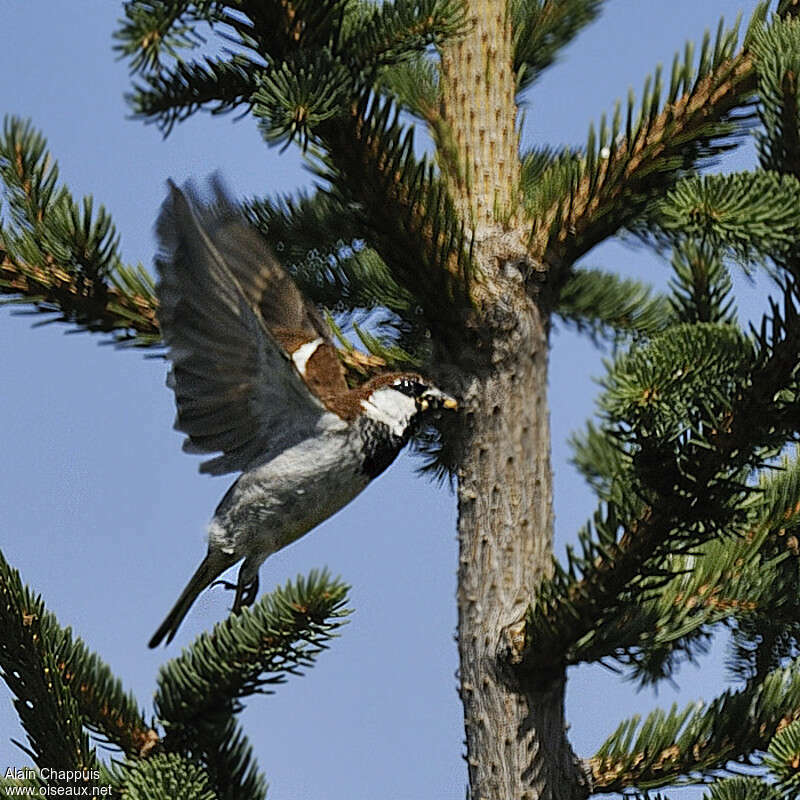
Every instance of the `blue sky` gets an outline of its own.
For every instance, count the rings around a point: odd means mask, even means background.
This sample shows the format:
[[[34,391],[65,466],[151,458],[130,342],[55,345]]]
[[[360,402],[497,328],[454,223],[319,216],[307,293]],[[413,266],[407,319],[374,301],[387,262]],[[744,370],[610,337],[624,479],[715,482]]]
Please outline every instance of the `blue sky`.
[[[146,642],[205,552],[204,527],[231,478],[211,479],[197,474],[197,460],[181,453],[164,361],[100,346],[97,336],[65,336],[59,326],[31,329],[31,320],[0,308],[0,549],[55,613],[105,659],[148,711],[158,665],[226,614],[230,597],[221,590],[201,596],[169,649],[147,650]],[[455,594],[456,545],[454,496],[414,476],[415,462],[405,455],[357,500],[310,535],[268,560],[261,571],[262,591],[325,564],[351,584],[352,621],[309,674],[249,703],[243,721],[272,787],[269,796],[286,800],[382,797],[386,800],[463,799],[465,782],[461,709],[456,693]],[[165,142],[155,128],[129,119],[123,96],[130,84],[125,65],[111,53],[111,33],[122,4],[105,0],[58,2],[1,0],[4,45],[0,50],[0,110],[30,118],[45,133],[65,181],[76,196],[91,194],[111,211],[121,235],[124,258],[151,264],[154,246],[152,228],[168,177],[181,181],[220,170],[237,194],[285,193],[311,183],[296,154],[266,149],[252,120],[200,115],[177,127]],[[589,126],[633,85],[639,95],[645,75],[661,60],[667,67],[688,38],[700,42],[703,30],[756,4],[734,0],[609,0],[603,17],[576,40],[534,89],[527,106],[523,143],[582,144]],[[568,714],[574,748],[589,757],[623,717],[655,707],[712,697],[722,689],[724,651],[718,646],[700,668],[686,667],[657,694],[641,692],[598,666],[570,671]],[[593,510],[592,496],[568,463],[567,437],[590,415],[603,353],[561,329],[554,334],[550,388],[556,492],[557,552]],[[611,242],[590,253],[583,262],[665,283],[668,265],[642,250]],[[22,737],[7,689],[0,687],[0,772],[28,761],[9,739]],[[757,303],[759,288],[739,282],[745,311]],[[727,162],[733,169],[753,163],[751,147]],[[669,794],[675,800],[696,800],[703,792],[690,788]]]

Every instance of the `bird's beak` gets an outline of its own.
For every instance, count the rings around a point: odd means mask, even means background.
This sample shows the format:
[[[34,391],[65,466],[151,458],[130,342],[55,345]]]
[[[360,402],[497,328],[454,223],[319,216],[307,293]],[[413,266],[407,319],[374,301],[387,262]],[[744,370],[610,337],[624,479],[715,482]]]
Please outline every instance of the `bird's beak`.
[[[420,407],[422,411],[426,411],[429,407],[438,408],[444,408],[450,410],[455,410],[459,407],[455,398],[435,388],[430,388],[420,399]]]

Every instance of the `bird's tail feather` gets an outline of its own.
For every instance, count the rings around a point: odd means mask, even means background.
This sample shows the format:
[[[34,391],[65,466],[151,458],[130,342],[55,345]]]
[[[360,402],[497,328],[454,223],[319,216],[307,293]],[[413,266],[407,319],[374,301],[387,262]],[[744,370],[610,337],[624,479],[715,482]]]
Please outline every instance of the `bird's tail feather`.
[[[166,645],[171,642],[188,611],[200,593],[207,587],[224,571],[235,563],[237,559],[226,555],[219,551],[208,553],[195,572],[167,616],[149,641],[149,648],[156,648],[166,636]]]

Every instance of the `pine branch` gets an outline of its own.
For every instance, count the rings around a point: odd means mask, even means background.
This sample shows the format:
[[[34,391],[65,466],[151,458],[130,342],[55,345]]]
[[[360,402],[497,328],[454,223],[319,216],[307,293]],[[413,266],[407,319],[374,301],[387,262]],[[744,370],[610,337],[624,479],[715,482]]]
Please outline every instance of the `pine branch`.
[[[764,546],[764,557],[772,560],[775,566],[763,580],[765,587],[765,602],[759,604],[751,614],[736,619],[732,632],[731,651],[727,660],[728,671],[741,680],[757,679],[800,655],[800,564],[797,557],[800,552],[800,467],[795,456],[795,461],[785,457],[775,471],[761,479],[758,500],[755,510],[759,525],[770,532]]]
[[[76,325],[78,329],[110,333],[114,342],[146,347],[156,344],[160,338],[155,316],[155,300],[151,278],[141,266],[131,267],[122,264],[118,250],[118,238],[110,217],[102,206],[95,212],[90,197],[77,204],[67,189],[58,185],[58,167],[48,151],[45,140],[29,123],[10,117],[5,120],[0,147],[0,173],[8,203],[10,219],[0,233],[0,293],[9,298],[0,302],[28,305],[45,314],[57,314],[56,320]]]
[[[393,280],[385,263],[364,238],[364,228],[359,225],[353,209],[336,201],[331,195],[319,191],[314,195],[282,200],[254,199],[245,203],[244,210],[249,219],[262,233],[278,257],[292,274],[306,297],[338,314],[368,310],[383,307],[411,323],[414,318],[414,298]]]
[[[688,240],[676,244],[671,261],[674,276],[670,283],[672,294],[670,301],[674,318],[679,321],[688,323],[705,322],[737,325],[737,312],[732,294],[732,285],[729,273],[717,249],[702,242],[698,244]]]
[[[767,754],[764,759],[765,764],[776,778],[776,790],[784,793],[785,796],[796,796],[800,790],[800,722],[795,721],[777,732],[775,736],[770,743]]]
[[[776,733],[800,718],[800,674],[796,663],[766,676],[763,681],[751,682],[739,691],[728,691],[709,703],[696,703],[679,712],[674,706],[668,713],[657,709],[642,722],[638,716],[622,723],[591,760],[594,792],[617,792],[632,788],[647,789],[668,786],[677,782],[697,782],[724,772],[728,763],[752,764],[752,752],[765,750]]]
[[[59,655],[57,662],[63,683],[76,700],[83,721],[83,725],[107,743],[117,747],[130,757],[144,757],[158,744],[158,734],[147,724],[135,698],[132,693],[125,693],[121,683],[97,654],[88,651],[80,639],[73,641],[67,628],[57,649]],[[55,634],[50,634],[51,640],[56,641]],[[53,617],[52,626],[56,625]]]
[[[267,781],[258,768],[253,755],[252,747],[236,721],[234,714],[218,710],[196,719],[190,725],[173,727],[164,745],[171,755],[179,754],[202,763],[209,783],[213,787],[215,800],[264,800],[267,792]]]
[[[214,114],[229,111],[243,105],[252,109],[257,91],[269,84],[286,60],[308,48],[326,48],[341,26],[346,0],[327,0],[314,3],[304,2],[289,4],[280,1],[227,3],[214,0],[171,2],[167,0],[131,0],[125,4],[125,18],[115,34],[118,52],[129,58],[131,72],[142,76],[143,82],[136,84],[127,98],[136,116],[157,123],[166,136],[175,124],[207,106]],[[194,50],[207,41],[198,30],[204,24],[228,45],[225,58],[207,57],[194,61],[187,59],[181,51]]]
[[[725,30],[721,24],[713,47],[707,34],[695,68],[692,47],[688,45],[683,58],[675,57],[665,104],[661,106],[662,78],[660,70],[646,81],[639,116],[635,119],[633,97],[629,97],[625,122],[618,103],[610,127],[603,117],[597,134],[592,126],[581,162],[559,181],[559,192],[554,195],[551,181],[542,181],[551,191],[535,191],[526,198],[530,215],[536,220],[531,237],[532,257],[562,270],[593,246],[633,220],[651,200],[671,185],[683,172],[729,149],[743,130],[758,83],[749,44],[766,17],[767,3],[762,3],[753,15],[742,49],[736,53],[737,29]]]
[[[120,55],[131,58],[131,71],[135,73],[158,68],[165,57],[179,59],[183,50],[196,48],[205,41],[196,30],[197,22],[210,22],[214,0],[203,2],[171,2],[167,0],[129,0],[123,4],[124,18],[120,20],[120,26],[113,36],[117,42],[114,48]]]
[[[331,0],[321,3],[254,2],[185,3],[182,11],[149,2],[128,3],[126,9],[129,19],[117,33],[122,54],[130,57],[132,73],[141,73],[144,79],[127,98],[137,117],[156,122],[167,135],[174,124],[207,106],[214,113],[229,111],[239,106],[255,110],[268,141],[285,143],[297,139],[305,148],[316,124],[347,111],[348,103],[365,88],[379,82],[389,67],[404,63],[463,31],[467,23],[462,0],[397,0],[379,5]],[[180,49],[196,48],[201,37],[187,38],[188,19],[207,22],[220,38],[235,45],[225,56],[192,61],[178,57]],[[169,67],[164,61],[164,49],[173,62]],[[177,41],[167,49],[159,43]]]
[[[330,0],[315,20],[312,7],[271,9],[254,2],[237,3],[234,9],[221,2],[203,10],[217,23],[230,27],[239,46],[258,55],[265,65],[254,78],[259,88],[249,97],[266,138],[272,142],[298,141],[302,146],[327,152],[325,177],[331,180],[347,204],[356,209],[356,219],[403,291],[418,295],[429,322],[443,329],[442,309],[452,307],[457,316],[466,303],[465,273],[470,261],[466,229],[456,215],[445,188],[426,161],[414,158],[411,141],[396,117],[394,105],[371,95],[387,66],[411,61],[465,29],[466,9],[461,0],[398,0],[380,5],[352,4],[347,8]],[[165,73],[158,57],[149,59],[156,80],[165,79],[158,107],[150,103],[156,119],[169,120],[163,115],[191,113],[197,106],[196,100],[207,88],[208,69],[178,64],[178,73]],[[163,36],[163,14],[157,9],[150,14],[153,24]],[[135,36],[126,33],[128,44],[148,38],[140,25]],[[232,107],[238,96],[215,97],[214,101]],[[288,23],[295,13],[303,22],[299,28]],[[269,11],[276,18],[268,31],[265,25]]]
[[[252,608],[217,625],[211,633],[202,634],[190,648],[161,668],[155,702],[157,714],[166,730],[163,746],[165,751],[189,754],[200,758],[207,767],[218,797],[228,800],[256,800],[264,797],[267,786],[253,763],[251,747],[236,723],[235,716],[241,710],[243,697],[260,693],[311,666],[341,625],[349,612],[343,608],[347,587],[323,573],[312,572],[306,580],[301,578],[265,596]]]
[[[300,47],[326,44],[340,27],[347,0],[302,0],[289,4],[280,0],[244,0],[236,3],[217,0],[128,0],[124,5],[124,17],[113,37],[118,41],[115,48],[120,55],[129,58],[132,74],[158,73],[168,61],[186,61],[184,51],[196,49],[206,43],[206,38],[197,30],[205,25],[210,30],[221,30],[221,35],[240,48],[271,53],[279,60]]]
[[[43,602],[22,585],[18,571],[12,569],[0,553],[0,613],[4,633],[0,645],[0,674],[15,697],[14,705],[27,735],[30,748],[22,747],[40,768],[46,767],[56,770],[73,770],[92,769],[96,767],[95,755],[82,728],[79,704],[63,681],[58,662],[58,647],[64,636],[51,616],[45,610]]]
[[[73,640],[71,630],[61,628],[52,614],[46,610],[43,601],[22,584],[19,573],[11,568],[0,553],[0,612],[4,634],[0,647],[0,673],[18,699],[15,704],[36,753],[39,766],[74,768],[79,764],[87,768],[95,762],[80,726],[85,726],[130,756],[147,754],[159,738],[146,723],[133,695],[125,693],[120,683],[97,655],[88,651],[80,639]]]
[[[400,123],[396,110],[391,103],[370,102],[366,97],[346,124],[340,120],[319,130],[329,154],[323,175],[333,184],[341,201],[357,209],[359,221],[368,234],[370,242],[380,254],[398,285],[415,296],[427,325],[445,340],[454,332],[448,323],[461,317],[470,304],[468,289],[471,270],[471,242],[464,222],[459,219],[445,185],[425,158],[417,159],[413,152],[413,132]]]
[[[510,3],[514,33],[514,68],[517,75],[518,93],[529,88],[556,59],[560,51],[587,25],[598,17],[604,0],[514,0]]]
[[[177,62],[174,67],[145,75],[144,82],[138,82],[126,97],[135,117],[156,123],[165,136],[169,135],[174,125],[188,118],[200,109],[207,108],[214,114],[226,113],[244,105],[249,108],[252,103],[251,99],[260,85],[259,78],[264,69],[245,55],[235,54],[228,61],[207,57],[201,62]]]
[[[777,260],[795,250],[800,233],[800,183],[793,175],[759,171],[758,172],[692,177],[679,181],[662,201],[655,204],[646,216],[648,228],[647,235],[678,245],[688,240],[702,242],[705,249],[718,257],[733,258],[744,264]]]
[[[627,492],[627,505],[607,502],[605,514],[596,516],[594,536],[583,540],[583,555],[570,554],[566,568],[558,565],[554,579],[545,585],[527,617],[526,641],[519,668],[535,676],[583,659],[586,645],[597,633],[599,620],[620,612],[672,577],[662,571],[666,553],[689,552],[693,546],[722,533],[732,533],[747,524],[747,513],[742,503],[752,491],[741,480],[748,470],[762,466],[763,459],[776,453],[798,428],[797,412],[793,404],[794,368],[800,358],[800,292],[791,285],[785,291],[783,310],[775,306],[755,338],[756,349],[750,367],[742,374],[735,365],[742,344],[728,343],[733,372],[718,384],[706,374],[692,393],[687,375],[680,374],[680,395],[666,392],[670,383],[653,383],[651,389],[622,384],[619,400],[635,414],[625,423],[634,431],[646,432],[649,424],[667,446],[650,448],[645,437],[634,447],[635,493]],[[665,402],[678,404],[700,402],[699,415],[688,436],[675,427]],[[665,421],[637,419],[650,406],[666,410]],[[728,384],[723,397],[702,397],[711,385],[717,390]],[[695,353],[695,367],[702,363],[702,347]],[[707,344],[711,360],[717,344]],[[676,337],[672,328],[666,337]]]
[[[632,466],[630,452],[613,436],[613,429],[605,425],[598,427],[591,419],[587,424],[585,430],[572,436],[569,441],[573,454],[571,462],[585,479],[601,502],[612,502],[619,506],[623,504]]]
[[[441,45],[445,42],[464,33],[469,24],[466,3],[461,0],[396,0],[378,5],[363,2],[361,7],[369,10],[361,23],[349,30],[343,48],[353,53],[361,69],[393,66]]]
[[[786,800],[779,791],[774,787],[755,777],[737,777],[715,782],[711,787],[709,793],[705,794],[703,800]]]
[[[122,789],[120,796],[128,800],[174,800],[179,797],[183,800],[217,800],[223,796],[214,792],[209,783],[206,773],[197,763],[176,754],[158,754],[151,758],[128,762],[115,772],[116,784]]]
[[[312,572],[307,579],[300,579],[265,596],[253,607],[218,624],[210,634],[202,634],[190,649],[166,664],[160,671],[155,702],[158,715],[168,729],[168,737],[176,726],[193,725],[207,715],[221,712],[227,714],[240,709],[240,699],[252,694],[265,692],[263,687],[284,682],[288,676],[310,666],[349,613],[344,608],[346,586],[323,573]]]
[[[606,339],[616,343],[626,339],[655,334],[666,327],[670,314],[668,299],[660,295],[653,296],[651,287],[637,280],[620,278],[614,274],[595,269],[582,269],[572,272],[559,292],[554,311],[563,322],[581,332],[589,334],[593,340]]]
[[[121,345],[141,347],[150,347],[160,343],[160,333],[155,317],[156,309],[152,281],[148,273],[141,267],[119,267],[111,286],[86,281],[51,262],[46,268],[27,264],[16,259],[12,260],[0,248],[0,294],[9,295],[9,300],[0,300],[0,304],[31,305],[38,313],[57,315],[46,322],[62,322],[75,325],[77,329],[111,334],[114,342]]]
[[[102,207],[95,215],[90,198],[77,205],[67,189],[58,185],[58,165],[47,150],[45,139],[26,122],[7,117],[0,147],[0,174],[10,201],[10,225],[0,231],[0,305],[32,309],[49,323],[60,322],[75,326],[78,330],[110,334],[115,345],[147,348],[160,345],[154,282],[143,266],[125,266],[119,258],[117,236],[110,217]],[[293,203],[252,202],[245,210],[257,227],[263,228],[281,261],[296,256],[302,263],[286,264],[309,299],[343,312],[384,306],[394,315],[385,327],[387,332],[406,335],[412,342],[414,307],[410,295],[395,284],[380,257],[357,241],[338,240],[326,255],[320,256],[319,243],[334,235],[338,225],[343,235],[354,235],[360,228],[347,220],[346,209],[323,195]],[[377,365],[351,346],[339,352],[354,382],[359,383]]]
[[[204,759],[216,790],[215,797],[221,800],[264,800],[267,793],[267,781],[256,765],[251,745],[232,716],[225,725],[219,725],[217,720],[212,723],[213,727],[206,728],[202,723],[198,725],[200,744],[204,749]]]
[[[582,656],[588,662],[610,658],[628,670],[628,676],[643,685],[654,684],[673,675],[682,661],[694,661],[696,656],[706,652],[715,625],[722,623],[751,627],[749,663],[757,656],[757,650],[770,648],[770,643],[758,634],[764,627],[758,620],[768,621],[785,632],[800,621],[800,605],[795,599],[800,588],[795,557],[788,549],[779,547],[778,543],[785,540],[781,530],[769,526],[756,515],[750,532],[738,538],[729,537],[704,543],[690,553],[668,557],[662,566],[663,574],[675,576],[648,595],[637,594],[622,599],[615,613],[597,621],[596,627],[581,643]],[[749,675],[741,666],[737,673],[741,678],[762,677],[785,662],[787,657],[800,654],[785,646],[759,670],[752,670]]]
[[[426,54],[413,56],[381,72],[378,79],[379,89],[389,95],[397,105],[427,123],[434,134],[441,123],[441,95],[438,64]]]
[[[760,94],[759,114],[763,128],[757,135],[757,144],[762,168],[800,178],[800,112],[797,95],[797,78],[800,73],[800,21],[790,16],[786,21],[777,21],[754,37],[752,47],[756,60]]]

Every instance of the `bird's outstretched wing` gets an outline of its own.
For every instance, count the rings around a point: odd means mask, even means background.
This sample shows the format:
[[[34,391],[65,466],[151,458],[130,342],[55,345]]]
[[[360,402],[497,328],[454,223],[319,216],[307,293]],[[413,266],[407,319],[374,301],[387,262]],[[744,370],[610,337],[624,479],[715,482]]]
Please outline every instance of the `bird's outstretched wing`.
[[[171,183],[156,226],[159,249],[156,264],[158,275],[159,321],[173,367],[168,381],[175,392],[177,408],[175,427],[186,434],[185,451],[222,454],[201,464],[200,471],[214,474],[241,471],[312,435],[326,408],[301,371],[320,345],[336,354],[325,326],[315,308],[307,302],[256,231],[243,220],[239,211],[230,203],[217,182],[215,202],[205,207]],[[300,360],[291,356],[306,343]]]

